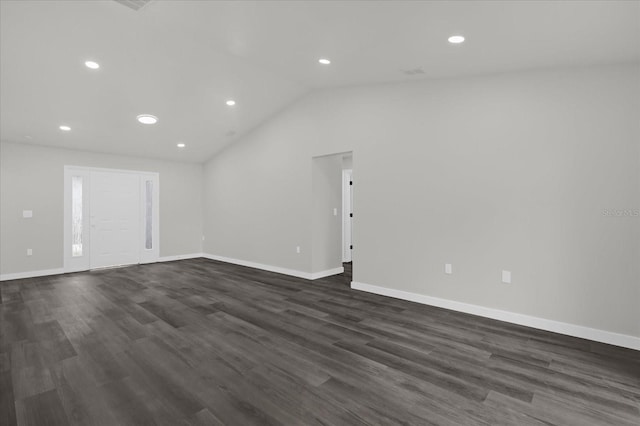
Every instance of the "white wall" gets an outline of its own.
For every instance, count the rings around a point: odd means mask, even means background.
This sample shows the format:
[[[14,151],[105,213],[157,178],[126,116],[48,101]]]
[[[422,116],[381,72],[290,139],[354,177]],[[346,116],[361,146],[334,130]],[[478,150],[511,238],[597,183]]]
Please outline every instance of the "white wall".
[[[353,168],[353,158],[352,154],[348,154],[343,156],[343,160],[342,167],[343,169],[348,170]]]
[[[640,209],[640,71],[637,65],[540,71],[329,90],[308,96],[210,160],[205,167],[205,252],[302,271],[311,271],[312,156],[351,151],[357,156],[354,209],[354,281],[640,337],[640,218],[605,218],[603,210],[613,208]],[[502,268],[513,272],[512,285],[499,282]],[[454,264],[454,275],[443,275],[444,262]],[[295,245],[302,245],[302,254],[295,254]]]
[[[160,176],[160,257],[198,253],[202,252],[202,165],[101,154],[80,151],[2,142],[0,146],[0,262],[0,274],[6,274],[63,268],[63,178],[65,165],[122,169],[158,172]],[[22,210],[33,210],[33,219],[22,219]],[[33,256],[26,257],[26,248],[33,248]]]
[[[291,141],[292,133],[305,134],[306,125],[312,125],[312,121],[291,123],[277,119],[267,123],[244,142],[236,143],[206,163],[204,184],[205,238],[203,249],[204,253],[307,272],[311,272],[311,157],[307,143],[296,144]],[[296,246],[301,246],[301,253],[296,253]],[[263,136],[269,141],[260,143]]]

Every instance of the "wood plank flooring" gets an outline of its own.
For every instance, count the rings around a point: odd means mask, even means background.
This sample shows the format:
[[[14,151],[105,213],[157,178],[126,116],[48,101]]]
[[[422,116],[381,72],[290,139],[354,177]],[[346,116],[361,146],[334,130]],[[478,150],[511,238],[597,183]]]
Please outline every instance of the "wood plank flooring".
[[[300,279],[204,259],[197,259],[100,271],[12,281],[0,283],[0,425],[352,425],[640,425],[640,352],[611,346],[361,292],[350,290],[350,264],[345,274],[311,282]]]

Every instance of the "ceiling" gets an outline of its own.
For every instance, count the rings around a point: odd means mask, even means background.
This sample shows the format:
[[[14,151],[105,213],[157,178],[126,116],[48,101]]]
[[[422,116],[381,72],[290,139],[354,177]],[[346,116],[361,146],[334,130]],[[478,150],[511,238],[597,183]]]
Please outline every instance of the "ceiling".
[[[323,88],[553,67],[640,62],[640,2],[624,1],[253,1],[153,0],[137,12],[112,0],[77,1],[73,0],[0,1],[0,139],[7,141],[81,149],[102,152],[197,162],[204,161],[306,93]],[[135,116],[145,113],[156,115],[160,122],[149,127],[138,123]],[[457,46],[447,42],[448,36],[462,33],[467,41]],[[100,70],[90,70],[83,65],[87,59],[100,63]],[[318,58],[330,58],[331,66],[319,65]],[[71,132],[61,132],[60,124],[71,126]],[[231,108],[224,103],[231,98],[238,103]],[[403,71],[420,69],[408,75]],[[186,148],[175,147],[181,141]]]

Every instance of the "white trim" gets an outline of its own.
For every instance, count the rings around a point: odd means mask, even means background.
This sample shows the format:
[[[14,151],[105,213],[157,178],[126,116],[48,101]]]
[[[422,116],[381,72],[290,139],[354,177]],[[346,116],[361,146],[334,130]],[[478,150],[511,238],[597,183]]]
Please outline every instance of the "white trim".
[[[282,274],[292,276],[309,280],[313,280],[336,274],[343,273],[345,269],[342,267],[313,273],[279,267],[243,260],[226,257],[222,256],[203,253],[202,257],[209,259],[253,268]]]
[[[353,281],[350,285],[352,289],[414,302],[443,308],[516,324],[538,329],[609,344],[637,350],[640,350],[640,337],[632,336],[551,320],[475,305],[393,289]]]
[[[191,254],[178,255],[166,256],[162,256],[160,257],[156,260],[152,262],[146,262],[140,264],[143,264],[162,262],[168,262],[172,261],[192,259],[206,257],[201,253],[193,253]]]
[[[64,268],[56,268],[52,269],[33,271],[21,272],[17,273],[1,274],[0,277],[0,281],[4,281],[21,279],[39,277],[44,276],[57,275],[65,273]]]
[[[38,277],[78,272],[85,272],[91,270],[87,268],[67,270],[63,268],[56,268],[47,270],[29,271],[16,273],[4,274],[0,275],[0,281],[4,281]],[[201,253],[192,253],[192,254],[165,256],[159,258],[155,261],[151,262],[139,263],[142,264],[148,264],[162,262],[200,258],[205,256]]]
[[[314,280],[326,277],[344,273],[344,267],[341,267],[337,268],[327,270],[311,273],[309,274],[310,278],[308,279],[313,280]]]
[[[91,172],[91,171],[100,172],[126,173],[135,174],[159,174],[158,172],[137,170],[125,169],[121,169],[103,168],[86,166],[64,165],[65,169],[69,168],[77,170]]]
[[[352,198],[352,186],[348,183],[352,180],[353,170],[351,169],[343,169],[342,172],[342,251],[342,262],[352,262],[352,251],[350,247],[352,244],[352,219],[349,213],[353,213]]]
[[[311,273],[295,270],[274,266],[248,261],[221,256],[204,253],[203,256],[204,257],[211,260],[215,260],[238,265],[269,271],[292,276],[305,279],[310,279]]]

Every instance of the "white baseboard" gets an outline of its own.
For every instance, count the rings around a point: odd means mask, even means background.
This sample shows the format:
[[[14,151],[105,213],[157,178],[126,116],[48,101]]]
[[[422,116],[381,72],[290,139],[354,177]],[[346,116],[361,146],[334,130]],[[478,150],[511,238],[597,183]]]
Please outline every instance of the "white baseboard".
[[[529,327],[585,339],[632,349],[640,350],[640,337],[631,336],[577,325],[551,320],[505,311],[444,299],[398,290],[357,282],[352,282],[350,288],[376,294],[457,311]]]
[[[208,259],[244,266],[287,275],[309,280],[313,280],[336,274],[343,273],[345,269],[342,267],[313,273],[290,269],[248,261],[204,253],[202,256]]]
[[[310,273],[310,280],[314,280],[326,277],[344,273],[344,267],[340,267],[336,268],[323,271],[318,272]]]
[[[150,263],[163,262],[167,262],[181,260],[191,259],[204,257],[203,253],[193,253],[191,254],[178,255],[166,256],[162,256],[152,262],[148,262]]]
[[[0,281],[4,281],[21,279],[38,277],[54,275],[62,274],[65,272],[63,268],[56,268],[54,269],[41,270],[33,271],[4,274],[0,274]]]
[[[5,274],[0,275],[0,281],[4,281],[20,279],[31,278],[69,273],[88,271],[87,269],[67,270],[63,268],[56,268],[54,269],[42,270]],[[191,254],[170,256],[163,256],[152,262],[146,262],[148,263],[165,262],[179,260],[198,258],[203,257],[203,253],[195,253]]]
[[[292,276],[305,279],[310,279],[310,273],[301,271],[284,268],[280,267],[257,263],[255,262],[225,257],[223,256],[215,255],[204,253],[203,257],[210,259],[243,266],[269,271]]]

